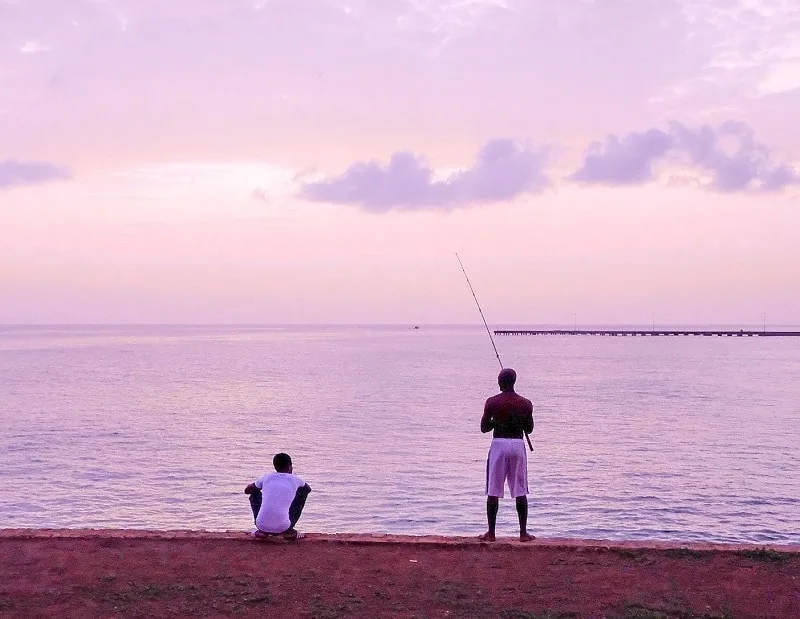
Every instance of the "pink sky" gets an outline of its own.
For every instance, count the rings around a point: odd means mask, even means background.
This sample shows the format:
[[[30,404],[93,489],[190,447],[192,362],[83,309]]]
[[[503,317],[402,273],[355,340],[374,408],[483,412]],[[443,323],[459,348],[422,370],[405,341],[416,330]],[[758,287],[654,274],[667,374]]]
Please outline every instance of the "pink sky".
[[[763,312],[774,325],[800,322],[800,3],[778,0],[182,0],[0,0],[0,323],[166,322],[263,323],[475,323],[479,318],[453,253],[459,251],[491,323],[597,323],[664,323],[761,324]]]

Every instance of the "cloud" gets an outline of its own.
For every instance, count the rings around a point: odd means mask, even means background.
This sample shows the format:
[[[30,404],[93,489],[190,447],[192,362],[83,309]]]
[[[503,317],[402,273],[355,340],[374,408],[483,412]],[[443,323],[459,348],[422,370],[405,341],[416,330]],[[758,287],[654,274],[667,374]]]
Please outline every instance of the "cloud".
[[[335,151],[342,134],[357,142],[367,139],[383,153],[402,126],[406,142],[427,152],[428,145],[506,135],[534,136],[548,143],[602,135],[611,127],[653,127],[667,116],[694,123],[744,117],[762,132],[774,131],[786,150],[797,145],[797,34],[800,23],[800,3],[774,0],[563,0],[554,3],[523,0],[293,0],[136,0],[0,0],[0,54],[0,91],[14,123],[2,128],[7,152],[68,152],[80,145],[91,155],[105,139],[116,142],[121,161],[140,154],[147,158],[212,156],[220,147],[196,127],[225,125],[223,133],[238,155],[308,165],[297,152],[313,130],[314,149]],[[419,105],[408,106],[408,92],[414,92]],[[59,126],[57,133],[39,131],[41,126]]]
[[[508,139],[496,139],[488,142],[480,149],[472,166],[439,180],[435,170],[421,157],[409,152],[395,152],[386,166],[376,161],[354,163],[341,175],[303,184],[300,195],[308,200],[358,206],[368,211],[379,212],[398,210],[450,209],[510,200],[527,193],[539,193],[551,184],[542,169],[547,159],[547,150],[523,145]]]
[[[748,91],[748,95],[787,91],[798,87],[796,68],[791,66],[798,57],[797,32],[800,25],[800,5],[792,2],[776,2],[769,0],[737,0],[710,2],[697,2],[685,0],[681,3],[693,37],[705,39],[711,55],[708,62],[697,67],[705,86],[734,86],[739,92]]]
[[[598,142],[592,143],[585,153],[582,167],[571,176],[572,181],[589,184],[614,184],[619,185],[643,183],[653,179],[652,165],[668,152],[672,145],[672,137],[656,128],[642,133],[634,132],[623,137],[609,136],[604,143]]]
[[[98,132],[126,148],[136,140],[147,140],[148,156],[192,156],[204,139],[195,128],[224,119],[231,143],[270,142],[258,156],[286,152],[285,143],[302,143],[310,125],[316,126],[314,141],[322,148],[335,148],[340,135],[379,135],[407,122],[409,144],[453,140],[453,128],[469,134],[454,139],[504,135],[533,135],[556,141],[560,134],[587,135],[620,118],[644,127],[652,123],[647,99],[705,63],[708,55],[702,35],[690,40],[682,10],[673,0],[531,2],[527,0],[304,0],[206,0],[138,1],[28,0],[0,10],[0,40],[16,41],[12,54],[0,49],[0,66],[14,73],[0,83],[4,105],[21,118],[11,136],[4,136],[12,148],[53,149],[52,140],[63,140],[66,145],[101,143],[84,137]],[[35,61],[16,52],[28,40],[31,50],[44,43],[59,53],[39,54]],[[274,96],[279,92],[310,104],[296,107],[286,105]],[[57,136],[35,131],[42,124],[62,126]],[[43,92],[54,77],[70,87]],[[419,93],[420,106],[407,106],[408,92]],[[270,126],[280,127],[280,139],[258,118],[271,117]],[[558,91],[542,95],[558,83]]]
[[[0,189],[18,186],[39,184],[54,180],[69,179],[70,175],[66,169],[47,162],[24,162],[12,160],[0,161]]]
[[[670,123],[668,130],[653,129],[643,132],[634,132],[622,137],[611,135],[603,142],[592,143],[585,152],[582,165],[568,178],[573,182],[586,185],[622,186],[643,184],[656,178],[654,167],[661,163],[685,164],[710,179],[702,184],[707,189],[723,192],[752,191],[777,191],[794,184],[800,184],[800,174],[790,164],[774,162],[769,148],[755,140],[753,131],[746,123],[729,121],[715,127],[708,125],[692,128],[676,122]]]
[[[19,52],[23,54],[32,54],[50,51],[51,48],[49,46],[42,44],[35,40],[29,40],[24,45],[19,48]]]

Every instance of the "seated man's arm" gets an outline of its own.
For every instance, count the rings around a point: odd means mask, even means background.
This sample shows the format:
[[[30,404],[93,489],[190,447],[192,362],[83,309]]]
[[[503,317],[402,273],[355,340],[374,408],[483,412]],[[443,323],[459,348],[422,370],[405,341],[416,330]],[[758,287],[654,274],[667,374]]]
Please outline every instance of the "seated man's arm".
[[[490,432],[494,427],[494,420],[491,415],[491,408],[489,404],[489,400],[487,400],[484,408],[484,412],[482,417],[480,426],[481,428],[481,432],[484,433]]]
[[[247,485],[244,491],[245,494],[253,494],[258,488],[255,483],[251,483]]]

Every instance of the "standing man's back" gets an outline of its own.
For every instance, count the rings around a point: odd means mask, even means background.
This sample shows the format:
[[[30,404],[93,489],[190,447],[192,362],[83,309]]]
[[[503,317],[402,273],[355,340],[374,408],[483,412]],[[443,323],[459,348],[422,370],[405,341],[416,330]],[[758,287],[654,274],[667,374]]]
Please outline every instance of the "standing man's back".
[[[504,496],[504,488],[507,480],[511,496],[515,498],[520,528],[520,541],[528,541],[535,538],[527,533],[527,520],[528,510],[527,455],[523,435],[532,432],[534,426],[532,402],[513,391],[517,375],[514,370],[507,368],[502,370],[498,376],[498,384],[502,392],[486,400],[480,428],[483,433],[493,431],[493,438],[487,461],[486,476],[487,514],[489,530],[480,538],[486,541],[494,541],[496,522],[500,498]]]

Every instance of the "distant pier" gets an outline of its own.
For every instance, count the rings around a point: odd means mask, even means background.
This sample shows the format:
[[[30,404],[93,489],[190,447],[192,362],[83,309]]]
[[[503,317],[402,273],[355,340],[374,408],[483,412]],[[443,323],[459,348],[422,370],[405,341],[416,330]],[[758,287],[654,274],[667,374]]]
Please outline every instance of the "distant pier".
[[[735,330],[666,330],[644,329],[640,330],[574,329],[544,329],[542,330],[495,330],[494,335],[511,336],[563,335],[611,336],[615,337],[638,336],[656,337],[661,336],[691,336],[722,337],[800,337],[800,331]]]

